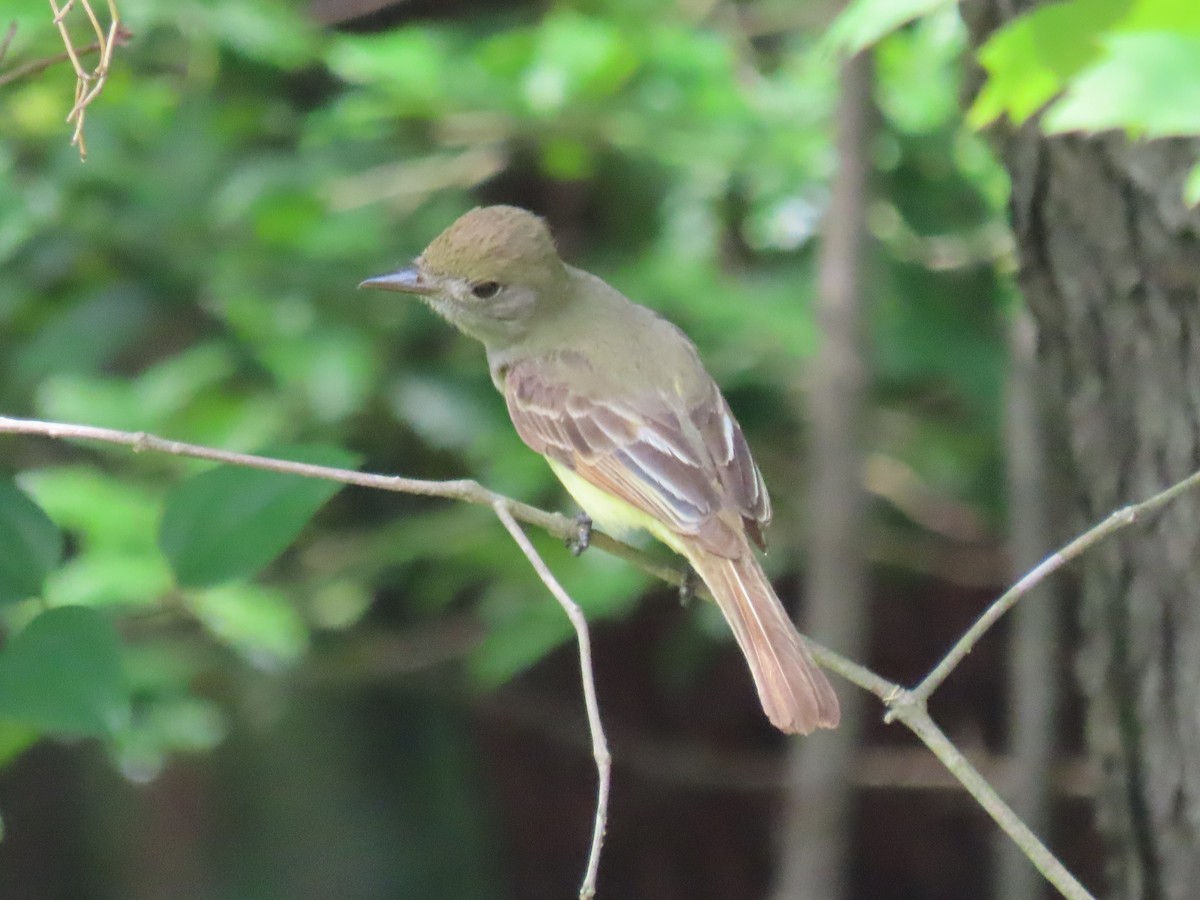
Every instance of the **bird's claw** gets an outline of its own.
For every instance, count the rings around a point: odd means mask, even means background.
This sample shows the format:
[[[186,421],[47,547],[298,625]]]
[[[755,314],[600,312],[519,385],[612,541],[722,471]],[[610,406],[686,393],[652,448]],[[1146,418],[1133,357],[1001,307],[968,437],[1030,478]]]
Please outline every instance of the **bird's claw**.
[[[581,512],[576,517],[576,532],[574,536],[567,538],[566,544],[572,554],[577,557],[587,550],[590,545],[593,523],[591,518]]]
[[[678,589],[679,602],[682,606],[687,607],[696,596],[697,588],[699,581],[699,577],[693,568],[687,566],[683,573],[683,577]]]

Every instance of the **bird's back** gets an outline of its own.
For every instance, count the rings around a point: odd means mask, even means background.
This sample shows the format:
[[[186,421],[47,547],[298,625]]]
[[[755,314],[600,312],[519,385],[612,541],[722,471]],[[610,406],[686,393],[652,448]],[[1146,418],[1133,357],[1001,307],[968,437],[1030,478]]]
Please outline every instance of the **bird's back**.
[[[639,507],[672,521],[679,531],[701,537],[714,552],[736,554],[747,536],[762,545],[762,530],[772,517],[768,495],[740,428],[715,382],[704,368],[693,344],[678,328],[648,308],[635,304],[597,277],[572,269],[581,296],[560,314],[576,317],[570,328],[556,327],[546,346],[527,340],[520,359],[491,362],[519,434],[531,447]]]

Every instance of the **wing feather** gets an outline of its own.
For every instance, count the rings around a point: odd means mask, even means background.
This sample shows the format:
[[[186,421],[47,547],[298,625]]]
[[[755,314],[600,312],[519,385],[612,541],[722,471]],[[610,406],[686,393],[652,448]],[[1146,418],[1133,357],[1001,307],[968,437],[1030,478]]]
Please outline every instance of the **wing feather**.
[[[696,538],[709,552],[735,556],[741,546],[735,523],[740,519],[747,533],[761,544],[761,529],[770,519],[770,502],[741,430],[714,382],[690,410],[676,398],[641,387],[616,393],[612,382],[594,376],[584,355],[569,352],[521,360],[504,373],[504,392],[511,417],[521,438],[533,449],[567,466],[585,479],[661,521],[673,531]]]

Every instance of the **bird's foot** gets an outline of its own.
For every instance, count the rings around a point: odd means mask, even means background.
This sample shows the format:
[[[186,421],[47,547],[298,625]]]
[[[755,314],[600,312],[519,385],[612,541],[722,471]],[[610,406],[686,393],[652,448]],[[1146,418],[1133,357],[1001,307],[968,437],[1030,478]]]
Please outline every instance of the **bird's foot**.
[[[699,577],[693,568],[689,566],[683,570],[683,579],[678,589],[678,593],[680,604],[686,608],[695,598],[698,586],[701,583]]]
[[[566,544],[571,553],[578,558],[590,545],[593,523],[591,518],[582,512],[575,517],[576,525],[576,534],[572,537],[567,538]]]

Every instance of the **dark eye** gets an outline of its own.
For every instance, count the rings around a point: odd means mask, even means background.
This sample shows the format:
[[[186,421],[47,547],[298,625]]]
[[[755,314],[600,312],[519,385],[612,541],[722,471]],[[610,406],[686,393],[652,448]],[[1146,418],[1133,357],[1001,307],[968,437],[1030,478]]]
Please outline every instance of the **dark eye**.
[[[477,298],[482,299],[489,299],[495,296],[500,290],[500,284],[494,281],[485,281],[474,284],[471,289],[472,294]]]

